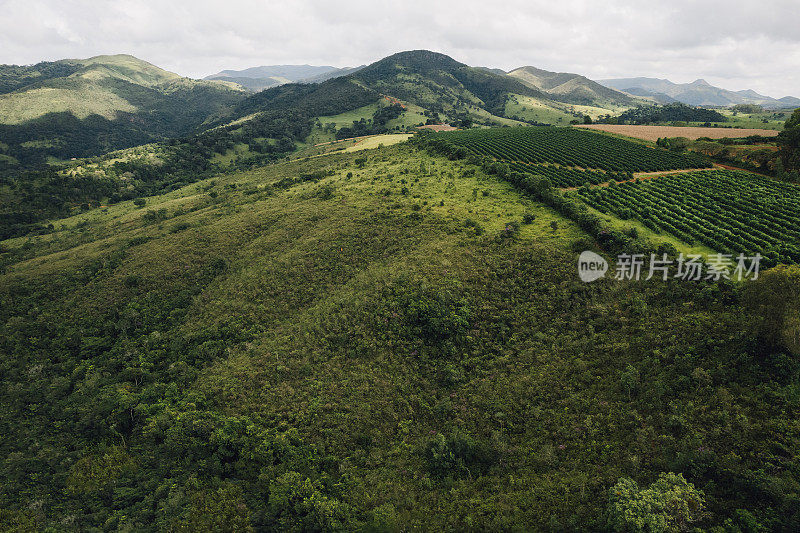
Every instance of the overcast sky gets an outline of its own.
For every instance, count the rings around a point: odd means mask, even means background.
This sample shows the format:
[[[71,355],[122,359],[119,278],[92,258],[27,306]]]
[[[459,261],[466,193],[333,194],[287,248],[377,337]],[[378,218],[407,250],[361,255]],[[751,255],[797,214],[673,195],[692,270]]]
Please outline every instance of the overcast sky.
[[[200,77],[223,70],[274,64],[306,64],[350,66],[368,63],[395,52],[423,48],[442,52],[471,65],[509,69],[528,64],[549,70],[576,72],[595,79],[618,77],[651,76],[684,83],[700,78],[730,90],[753,89],[770,96],[800,95],[800,35],[797,0],[727,1],[671,0],[667,1],[527,0],[482,1],[462,0],[324,0],[271,1],[141,0],[87,1],[79,0],[0,0],[0,63],[27,64],[45,60],[126,52],[183,75]]]

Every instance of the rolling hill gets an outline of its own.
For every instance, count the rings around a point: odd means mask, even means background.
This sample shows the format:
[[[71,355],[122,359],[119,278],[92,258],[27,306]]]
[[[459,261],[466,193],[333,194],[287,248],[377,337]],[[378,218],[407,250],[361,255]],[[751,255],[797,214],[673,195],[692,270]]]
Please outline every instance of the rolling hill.
[[[637,103],[634,98],[618,91],[602,85],[578,74],[550,72],[530,66],[524,66],[508,72],[509,76],[515,77],[525,84],[536,89],[543,91],[555,99],[570,103],[602,107],[607,106],[632,106]]]
[[[699,79],[689,83],[682,84],[674,83],[666,79],[639,77],[637,78],[625,78],[598,80],[598,83],[607,87],[639,96],[651,97],[662,103],[669,103],[675,101],[698,106],[730,106],[738,104],[755,104],[770,108],[788,108],[800,106],[800,99],[789,96],[778,99],[762,95],[752,90],[732,91],[713,86],[703,79]]]
[[[245,96],[234,84],[216,81],[201,81],[185,78],[128,55],[116,55],[38,64],[30,67],[0,65],[0,135],[7,146],[4,152],[24,167],[44,163],[49,156],[59,159],[96,155],[112,150],[191,133],[211,118],[225,113]]]
[[[224,81],[237,84],[250,91],[255,92],[289,83],[318,83],[355,72],[364,67],[342,68],[327,66],[297,65],[274,65],[268,66],[253,67],[241,70],[224,70],[216,74],[205,77],[204,79]]]
[[[480,68],[470,67],[443,54],[422,50],[399,53],[380,60],[347,75],[334,78],[315,85],[289,84],[267,90],[249,97],[240,104],[229,118],[236,119],[262,111],[293,108],[312,115],[331,115],[353,110],[372,102],[377,102],[385,96],[422,108],[433,120],[454,121],[469,118],[479,123],[498,124],[514,123],[504,118],[506,101],[514,94],[548,99],[548,95],[541,91],[527,86],[516,79]],[[346,95],[358,93],[359,97],[352,99]],[[332,107],[325,113],[327,104]]]
[[[558,197],[529,174],[510,173],[502,165],[474,164],[406,144],[272,164],[245,171],[219,172],[196,183],[54,220],[49,234],[0,242],[0,519],[0,528],[15,531],[609,531],[609,515],[623,504],[619,516],[655,498],[653,523],[674,508],[684,509],[681,524],[707,531],[796,531],[799,520],[797,467],[799,359],[756,338],[759,321],[739,287],[728,281],[629,281],[610,276],[587,285],[576,276],[578,252],[587,249],[610,257],[609,242],[632,254],[651,250],[632,220],[606,232],[606,219],[544,202]],[[627,148],[617,162],[677,155],[597,134],[597,141]],[[604,153],[587,147],[581,153],[602,160]],[[567,144],[547,145],[558,156]]]

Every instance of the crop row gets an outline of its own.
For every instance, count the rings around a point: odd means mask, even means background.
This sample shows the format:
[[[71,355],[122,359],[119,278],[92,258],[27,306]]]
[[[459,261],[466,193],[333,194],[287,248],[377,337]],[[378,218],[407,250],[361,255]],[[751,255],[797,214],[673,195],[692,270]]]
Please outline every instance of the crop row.
[[[612,213],[623,219],[636,219],[655,231],[665,231],[690,244],[701,243],[723,253],[752,255],[759,253],[768,259],[768,263],[800,263],[800,188],[761,176],[739,171],[716,170],[667,175],[639,182],[628,182],[601,188],[581,187],[575,194],[588,204],[604,213]]]
[[[531,164],[553,163],[563,166],[619,172],[636,172],[699,168],[706,168],[711,165],[697,154],[682,154],[581,129],[548,127],[516,127],[508,128],[477,129],[429,135],[429,141],[441,151],[455,155],[473,154],[501,161]]]
[[[617,172],[606,172],[594,170],[589,170],[555,166],[551,165],[535,165],[513,162],[508,164],[511,171],[526,173],[545,177],[550,181],[552,185],[558,188],[567,188],[578,187],[587,184],[595,185],[613,180],[618,181],[623,181],[632,179],[631,173]]]

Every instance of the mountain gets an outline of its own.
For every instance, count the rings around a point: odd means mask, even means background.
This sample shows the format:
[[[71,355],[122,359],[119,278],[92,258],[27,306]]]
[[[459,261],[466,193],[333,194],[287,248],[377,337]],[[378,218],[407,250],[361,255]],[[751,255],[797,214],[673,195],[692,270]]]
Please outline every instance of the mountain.
[[[616,90],[606,87],[579,74],[550,72],[530,66],[525,66],[513,70],[508,73],[530,87],[543,91],[555,99],[571,103],[587,105],[609,105],[630,106],[636,103],[633,98]]]
[[[793,97],[789,96],[787,96],[779,99],[779,101],[783,103],[786,107],[791,107],[793,108],[800,107],[800,98]]]
[[[444,54],[423,50],[397,53],[365,67],[353,75],[353,79],[361,82],[374,90],[416,103],[422,106],[446,113],[468,112],[470,108],[476,107],[497,115],[503,115],[506,98],[513,93],[528,96],[548,97],[540,90],[527,86],[516,79],[481,68],[475,68],[459,62]]]
[[[449,122],[468,119],[475,122],[491,124],[512,124],[517,122],[504,118],[506,100],[514,94],[548,99],[548,95],[536,89],[528,87],[515,78],[468,66],[440,53],[422,50],[398,53],[361,68],[355,72],[316,84],[286,84],[251,95],[239,104],[227,120],[233,121],[259,113],[283,114],[279,120],[310,120],[316,117],[335,115],[355,110],[371,104],[384,104],[387,99],[400,101],[418,107],[422,124],[428,118],[434,121]]]
[[[44,162],[47,157],[62,159],[95,155],[120,148],[191,133],[212,117],[225,114],[246,95],[241,90],[226,82],[193,80],[165,70],[129,55],[116,55],[42,63],[28,66],[0,65],[0,136],[6,146],[6,155],[25,166]]]
[[[752,90],[732,91],[713,86],[705,80],[699,79],[690,83],[678,84],[665,79],[639,77],[637,78],[626,78],[597,80],[604,86],[631,94],[653,98],[662,103],[669,103],[670,100],[698,106],[730,106],[738,104],[758,104],[766,107],[779,108],[794,107],[800,103],[800,99],[788,96],[780,99],[762,95]]]
[[[273,65],[247,68],[243,70],[225,70],[205,78],[207,80],[219,80],[234,83],[254,92],[289,83],[318,83],[332,78],[346,75],[354,72],[363,67],[347,68],[339,68],[331,66],[291,65]]]
[[[340,77],[355,73],[364,68],[367,65],[360,65],[362,66],[354,67],[338,68],[330,71],[298,80],[302,83],[319,83],[338,77]]]
[[[624,90],[624,93],[643,98],[648,99],[660,104],[668,104],[678,102],[677,100],[663,93],[657,92],[653,92],[637,87],[632,87]]]

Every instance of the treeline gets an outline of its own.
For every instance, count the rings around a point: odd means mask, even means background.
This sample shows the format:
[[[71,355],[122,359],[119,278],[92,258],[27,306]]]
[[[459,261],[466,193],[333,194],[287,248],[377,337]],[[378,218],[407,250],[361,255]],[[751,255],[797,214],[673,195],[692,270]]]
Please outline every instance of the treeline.
[[[601,117],[598,122],[607,123],[630,124],[645,124],[665,122],[726,122],[727,118],[718,111],[690,106],[682,103],[672,103],[661,106],[640,106],[626,111],[616,117]]]
[[[387,123],[391,120],[398,118],[403,114],[404,110],[403,106],[399,104],[394,104],[389,106],[381,107],[375,112],[371,120],[362,119],[357,121],[353,121],[353,125],[340,128],[336,133],[336,139],[343,139],[362,136],[379,134],[388,132]]]
[[[376,92],[354,82],[348,77],[332,79],[320,84],[288,84],[265,90],[250,96],[235,107],[231,116],[224,119],[224,121],[247,116],[265,109],[272,111],[290,111],[305,117],[335,115],[374,103],[381,96]]]
[[[8,93],[32,84],[40,82],[48,79],[68,76],[79,70],[80,66],[63,62],[41,62],[31,66],[9,65],[0,65],[0,94]]]
[[[800,170],[800,109],[798,107],[784,125],[784,130],[777,136],[777,141],[781,147],[780,154],[782,164],[785,170]]]

